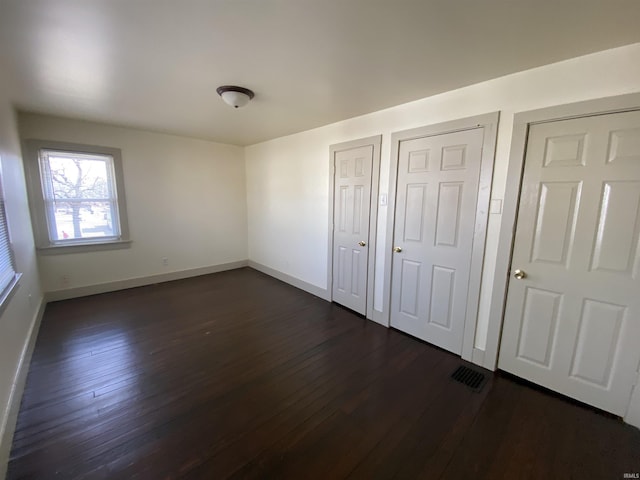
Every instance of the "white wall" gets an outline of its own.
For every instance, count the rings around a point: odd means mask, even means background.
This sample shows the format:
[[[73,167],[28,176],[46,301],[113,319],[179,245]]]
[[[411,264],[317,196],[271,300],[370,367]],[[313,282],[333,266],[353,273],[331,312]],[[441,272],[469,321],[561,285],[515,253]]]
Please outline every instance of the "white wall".
[[[5,96],[3,88],[0,84],[0,156],[8,222],[16,260],[17,270],[23,274],[19,287],[0,316],[0,443],[0,478],[4,478],[4,471],[10,448],[10,435],[5,436],[6,431],[11,430],[17,412],[9,410],[12,389],[17,380],[16,376],[42,299],[27,200],[21,155],[14,112]]]
[[[75,120],[21,113],[19,117],[19,128],[22,139],[52,140],[120,148],[122,153],[128,220],[132,241],[131,248],[96,252],[47,255],[38,255],[44,292],[74,291],[83,287],[209,267],[247,259],[247,223],[243,148],[201,140]],[[68,285],[63,284],[61,276],[68,276]],[[162,264],[162,257],[168,258],[168,267]]]
[[[640,91],[640,44],[634,44],[514,74],[297,134],[246,147],[248,216],[249,226],[249,259],[321,288],[327,288],[327,277],[329,189],[329,145],[383,133],[380,193],[388,192],[391,144],[390,137],[392,132],[495,111],[501,111],[492,193],[492,198],[502,198],[504,193],[514,113],[573,102]],[[491,214],[488,227],[479,316],[475,344],[481,350],[485,349],[500,220],[500,214]],[[375,310],[387,311],[388,306],[383,305],[382,284],[384,269],[385,234],[387,218],[387,207],[379,207],[375,280]]]

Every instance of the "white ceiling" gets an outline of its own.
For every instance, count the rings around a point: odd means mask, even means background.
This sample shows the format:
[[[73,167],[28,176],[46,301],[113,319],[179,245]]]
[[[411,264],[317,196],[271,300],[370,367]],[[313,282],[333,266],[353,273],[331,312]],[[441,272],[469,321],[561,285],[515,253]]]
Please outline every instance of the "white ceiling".
[[[0,0],[0,64],[13,100],[19,109],[157,130],[244,145],[308,129],[540,65],[640,41],[640,0]],[[253,89],[257,97],[244,109],[234,110],[223,103],[214,90],[221,84],[236,84]]]

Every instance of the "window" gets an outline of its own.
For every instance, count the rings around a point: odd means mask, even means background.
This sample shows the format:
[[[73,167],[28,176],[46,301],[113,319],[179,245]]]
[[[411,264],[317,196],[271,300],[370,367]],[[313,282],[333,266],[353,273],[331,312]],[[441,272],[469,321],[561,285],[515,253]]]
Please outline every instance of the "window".
[[[5,207],[4,194],[2,186],[2,174],[0,170],[0,310],[5,304],[7,299],[13,291],[19,279],[20,275],[16,273],[14,257],[12,252]]]
[[[86,154],[43,149],[40,152],[40,170],[47,223],[49,239],[52,244],[60,244],[97,239],[104,240],[112,240],[120,238],[120,230],[112,155]]]
[[[116,149],[30,140],[28,149],[30,154],[29,173],[30,196],[33,208],[33,220],[38,246],[42,250],[69,250],[75,248],[81,250],[117,247],[127,243],[128,237],[124,199],[120,150]]]

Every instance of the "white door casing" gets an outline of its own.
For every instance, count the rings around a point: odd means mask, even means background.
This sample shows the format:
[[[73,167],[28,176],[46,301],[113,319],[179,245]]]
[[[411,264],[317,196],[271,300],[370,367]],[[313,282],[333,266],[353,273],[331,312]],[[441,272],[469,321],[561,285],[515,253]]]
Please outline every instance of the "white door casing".
[[[640,244],[640,112],[625,112],[535,124],[529,127],[528,139],[499,360],[500,368],[587,403],[621,416],[626,412],[640,359]],[[524,271],[526,276],[520,279],[514,277],[516,269]]]
[[[377,212],[376,205],[380,136],[337,145],[331,147],[332,183],[332,197],[333,203],[331,223],[332,224],[330,284],[332,300],[370,318],[372,309],[373,269],[375,242],[371,241],[375,234],[375,216]]]

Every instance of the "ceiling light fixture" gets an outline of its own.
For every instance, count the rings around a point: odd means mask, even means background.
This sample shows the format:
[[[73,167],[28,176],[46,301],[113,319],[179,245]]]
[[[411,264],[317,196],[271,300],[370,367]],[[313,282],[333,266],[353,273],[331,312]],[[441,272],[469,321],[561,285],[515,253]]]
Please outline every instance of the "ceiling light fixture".
[[[237,86],[219,86],[216,91],[222,98],[225,103],[235,108],[244,107],[254,96],[254,92],[246,88]]]

